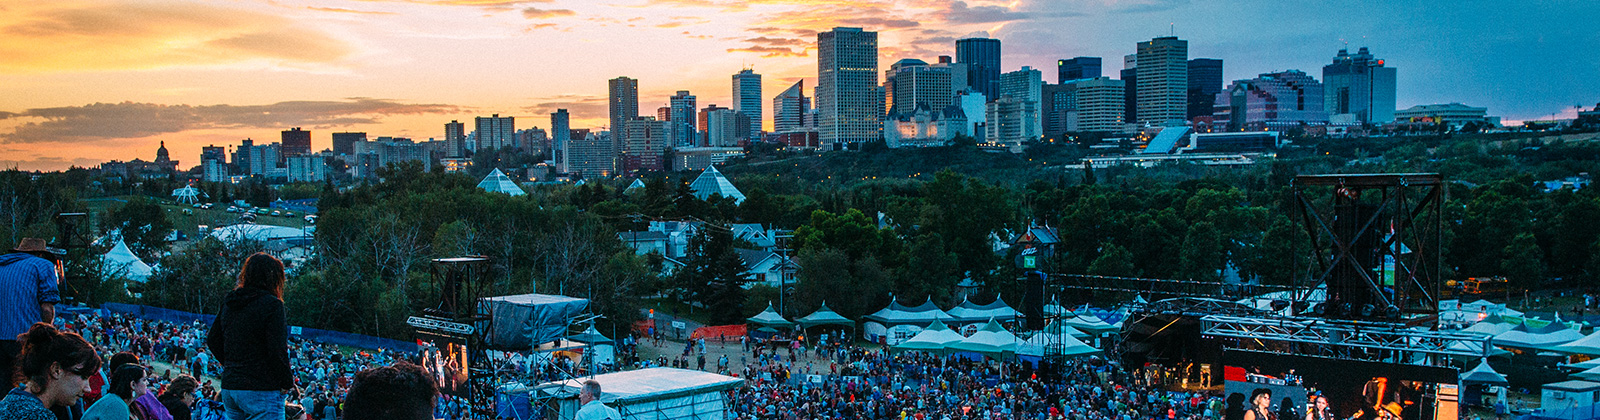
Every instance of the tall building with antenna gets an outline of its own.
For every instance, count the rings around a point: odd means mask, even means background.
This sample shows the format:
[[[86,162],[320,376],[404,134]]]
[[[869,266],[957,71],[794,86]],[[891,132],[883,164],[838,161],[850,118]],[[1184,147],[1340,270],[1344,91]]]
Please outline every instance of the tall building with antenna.
[[[747,68],[732,76],[732,90],[733,100],[732,109],[749,120],[748,126],[740,129],[744,138],[751,139],[756,139],[763,127],[762,108],[762,79],[760,74],[753,73],[753,69]]]

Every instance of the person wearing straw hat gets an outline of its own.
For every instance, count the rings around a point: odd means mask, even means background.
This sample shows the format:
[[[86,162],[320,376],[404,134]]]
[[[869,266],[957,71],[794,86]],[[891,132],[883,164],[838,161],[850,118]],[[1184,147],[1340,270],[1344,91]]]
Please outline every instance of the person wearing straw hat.
[[[45,240],[37,238],[24,238],[11,252],[0,256],[0,376],[10,379],[16,356],[21,352],[20,344],[13,338],[27,331],[36,322],[53,322],[55,315],[54,304],[61,301],[58,290],[59,273],[58,256],[47,247]]]

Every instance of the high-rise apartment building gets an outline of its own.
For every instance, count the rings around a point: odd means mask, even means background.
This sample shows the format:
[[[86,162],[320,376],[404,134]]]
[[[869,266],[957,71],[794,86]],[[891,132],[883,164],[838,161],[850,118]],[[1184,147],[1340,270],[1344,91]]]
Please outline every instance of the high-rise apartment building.
[[[663,156],[670,132],[667,122],[648,117],[639,117],[626,122],[627,140],[627,147],[620,152],[621,173],[632,173],[638,171],[658,171],[663,170]]]
[[[333,150],[336,155],[349,155],[354,153],[353,148],[353,144],[358,141],[366,141],[366,132],[342,132],[340,133],[333,133],[331,138],[333,146]]]
[[[989,38],[964,38],[956,41],[956,63],[965,64],[967,69],[967,85],[972,89],[983,94],[990,100],[998,98],[1000,94],[1000,78],[1002,69],[1001,48],[1001,40]]]
[[[609,101],[609,129],[612,133],[613,150],[620,150],[625,140],[626,122],[639,116],[638,103],[638,80],[626,77],[618,77],[608,81]]]
[[[515,127],[514,116],[501,117],[496,113],[489,117],[475,117],[475,126],[476,143],[472,150],[495,150],[516,145]]]
[[[883,84],[889,114],[915,112],[918,104],[925,104],[929,109],[940,112],[952,103],[954,92],[951,87],[952,73],[948,64],[932,65],[917,59],[902,59],[891,65],[889,70],[885,71],[885,78]]]
[[[698,126],[696,97],[685,90],[681,90],[669,98],[670,115],[668,120],[674,147],[692,147],[697,143],[698,135]]]
[[[281,132],[281,136],[282,152],[284,156],[297,156],[311,153],[311,135],[310,131],[305,131],[298,127],[295,127],[290,130],[285,130]]]
[[[1187,41],[1172,37],[1159,37],[1137,44],[1137,115],[1139,123],[1157,126],[1167,126],[1184,125],[1188,111],[1188,68]]]
[[[613,176],[616,172],[616,156],[613,142],[608,132],[594,132],[584,129],[572,130],[570,135],[572,139],[569,150],[569,173],[585,178],[603,178]]]
[[[1000,98],[986,103],[986,143],[1005,148],[1013,152],[1021,152],[1023,142],[1030,139],[1027,135],[1029,125],[1038,120],[1035,108],[1026,106],[1025,101],[1019,98],[1003,94]]]
[[[774,133],[782,133],[795,131],[803,129],[805,125],[805,117],[811,107],[810,99],[805,94],[802,80],[800,80],[776,96],[772,100],[774,128]]]
[[[856,28],[838,27],[830,31],[818,33],[818,80],[817,99],[820,141],[825,144],[855,145],[878,140],[881,136],[883,108],[883,92],[877,81],[877,33]]]
[[[1331,63],[1323,67],[1323,81],[1325,89],[1324,107],[1332,120],[1347,120],[1352,118],[1355,123],[1387,124],[1393,121],[1396,108],[1396,68],[1385,66],[1384,60],[1375,58],[1366,47],[1361,47],[1356,54],[1349,54],[1346,49],[1341,49]]]
[[[1253,79],[1235,81],[1222,93],[1214,96],[1215,123],[1229,131],[1285,130],[1304,125],[1320,125],[1328,122],[1328,115],[1324,109],[1324,85],[1305,73],[1297,70],[1290,70],[1285,72],[1265,73]]]
[[[1099,57],[1074,57],[1076,58],[1058,60],[1058,84],[1080,79],[1091,79],[1100,77],[1102,70],[1102,59]]]
[[[1026,110],[1020,114],[1023,118],[1020,135],[1024,139],[1034,139],[1042,136],[1044,130],[1043,121],[1041,117],[1042,107],[1042,72],[1024,65],[1020,70],[1006,73],[1001,76],[1001,97],[1009,96],[1018,99]]]
[[[740,128],[744,138],[756,138],[763,128],[762,81],[761,75],[755,73],[750,69],[745,69],[732,76],[732,89],[733,111],[738,112],[748,119],[747,127]]]
[[[1121,132],[1125,126],[1125,82],[1104,77],[1077,80],[1066,83],[1071,94],[1071,104],[1062,119],[1063,131],[1074,132]]]
[[[1124,122],[1131,124],[1137,122],[1137,58],[1137,54],[1129,54],[1124,57],[1124,68],[1120,72],[1120,78],[1124,83],[1124,99],[1125,103],[1124,114]]]
[[[697,126],[696,128],[698,136],[696,140],[696,146],[706,146],[710,140],[710,136],[709,132],[711,129],[710,119],[710,114],[724,110],[732,111],[729,108],[717,106],[716,104],[710,104],[697,112]],[[732,127],[722,127],[730,130],[718,135],[734,136]]]
[[[202,147],[201,161],[211,160],[225,163],[226,155],[225,147],[221,146],[210,145]]]
[[[233,159],[234,172],[237,173],[247,175],[251,174],[251,153],[253,150],[253,140],[248,138],[241,141],[241,144],[235,149]]]
[[[466,145],[468,138],[464,124],[456,120],[453,120],[445,124],[445,134],[443,138],[445,143],[446,152],[444,157],[465,157],[467,148]]]
[[[748,138],[740,136],[742,129],[742,115],[730,109],[712,106],[702,112],[704,123],[703,131],[706,137],[706,146],[711,147],[734,147],[739,146],[739,140]]]
[[[1197,58],[1188,61],[1188,107],[1186,118],[1192,119],[1198,116],[1207,116],[1212,115],[1216,94],[1222,91],[1223,85],[1223,60],[1219,59]]]
[[[566,109],[557,109],[551,116],[551,157],[558,173],[570,173],[570,158],[571,134],[569,114]]]

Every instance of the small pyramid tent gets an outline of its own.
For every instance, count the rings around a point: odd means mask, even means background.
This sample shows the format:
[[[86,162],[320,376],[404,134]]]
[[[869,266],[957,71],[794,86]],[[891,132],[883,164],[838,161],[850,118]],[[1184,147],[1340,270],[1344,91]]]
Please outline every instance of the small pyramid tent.
[[[722,174],[714,166],[708,165],[707,169],[690,184],[690,189],[696,197],[704,200],[714,194],[719,194],[724,197],[733,198],[736,204],[742,203],[746,196],[741,192]]]
[[[504,193],[513,196],[521,196],[526,194],[518,185],[497,168],[496,168],[477,185],[477,187],[486,191]]]
[[[964,337],[949,328],[941,321],[936,320],[930,326],[911,338],[891,348],[895,350],[941,352],[947,351],[950,344],[962,341]]]
[[[1052,322],[1041,332],[1030,337],[1016,350],[1019,355],[1038,357],[1051,356],[1063,356],[1068,357],[1100,353],[1101,351],[1084,343],[1073,334],[1084,334],[1071,327]]]
[[[567,340],[591,344],[613,343],[614,341],[600,333],[592,324],[586,330],[579,334],[572,335],[567,337]]]
[[[821,305],[819,309],[808,315],[799,319],[798,322],[803,328],[808,328],[821,325],[845,325],[854,327],[855,322],[845,318],[828,308],[825,301]]]
[[[110,251],[102,256],[102,269],[105,274],[112,276],[120,276],[134,282],[145,282],[153,273],[153,268],[132,252],[124,240],[117,239],[117,245]]]
[[[1097,335],[1115,331],[1120,328],[1109,324],[1091,314],[1084,313],[1066,320],[1062,323],[1066,326],[1072,327],[1087,333]]]
[[[760,313],[747,319],[748,323],[760,325],[777,329],[791,328],[796,324],[788,321],[775,311],[773,306],[770,301],[768,307]]]
[[[1459,377],[1460,382],[1469,382],[1506,385],[1509,383],[1505,376],[1494,371],[1485,358],[1476,367],[1469,371],[1461,373]]]

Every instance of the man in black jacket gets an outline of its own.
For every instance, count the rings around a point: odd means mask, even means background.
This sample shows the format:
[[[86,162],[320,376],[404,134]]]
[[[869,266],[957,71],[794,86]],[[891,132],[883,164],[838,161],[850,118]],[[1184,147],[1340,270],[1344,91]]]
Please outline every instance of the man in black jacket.
[[[229,293],[208,334],[207,345],[223,366],[221,377],[221,399],[229,420],[280,420],[285,418],[284,405],[288,390],[295,387],[288,357],[286,314],[281,296],[285,280],[282,263],[270,255],[258,253],[247,258],[235,289]]]

